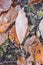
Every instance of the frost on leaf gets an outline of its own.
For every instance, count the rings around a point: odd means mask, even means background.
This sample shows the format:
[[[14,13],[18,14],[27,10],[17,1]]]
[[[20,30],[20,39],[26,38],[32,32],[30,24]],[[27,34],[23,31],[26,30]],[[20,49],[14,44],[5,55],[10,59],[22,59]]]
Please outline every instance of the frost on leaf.
[[[42,19],[39,25],[39,29],[41,33],[42,38],[43,40],[43,19]]]
[[[16,26],[16,30],[17,36],[21,44],[22,42],[23,41],[26,34],[26,33],[28,26],[28,20],[26,16],[26,12],[25,14],[24,9],[21,9],[18,14],[15,25]]]
[[[4,11],[7,11],[10,7],[12,3],[12,0],[0,0],[0,13]]]

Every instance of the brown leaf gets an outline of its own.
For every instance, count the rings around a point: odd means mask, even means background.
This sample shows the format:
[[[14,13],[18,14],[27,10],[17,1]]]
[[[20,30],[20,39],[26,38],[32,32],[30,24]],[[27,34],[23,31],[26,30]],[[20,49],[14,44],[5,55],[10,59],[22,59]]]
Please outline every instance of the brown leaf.
[[[4,11],[7,11],[10,7],[12,3],[12,0],[0,0],[0,13]]]
[[[43,45],[38,45],[36,46],[35,57],[36,61],[41,62],[39,63],[43,64]]]
[[[26,51],[26,52],[33,53],[34,52],[37,45],[41,44],[37,36],[32,36],[30,39],[28,38],[25,43],[24,48]]]
[[[15,8],[11,6],[11,7],[8,12],[4,13],[2,18],[4,22],[6,22],[10,21],[12,24],[15,20],[16,22],[16,18],[18,14],[18,13],[21,8],[18,4]]]
[[[30,5],[33,5],[37,3],[39,3],[43,0],[31,0],[30,3]]]
[[[5,32],[8,28],[10,26],[10,24],[12,24],[15,21],[18,14],[18,12],[20,8],[20,6],[18,5],[15,8],[11,7],[10,10],[7,13],[5,13],[0,16],[0,32]],[[10,21],[8,22],[8,21]],[[19,8],[18,7],[19,7]],[[18,9],[17,8],[18,8]]]
[[[27,65],[27,62],[25,58],[20,56],[17,61],[17,64],[20,65]]]
[[[5,32],[7,30],[11,23],[9,22],[0,26],[0,33]]]
[[[17,37],[15,26],[13,26],[9,32],[9,38],[11,42],[17,41],[16,42],[18,45],[19,43],[19,41]]]

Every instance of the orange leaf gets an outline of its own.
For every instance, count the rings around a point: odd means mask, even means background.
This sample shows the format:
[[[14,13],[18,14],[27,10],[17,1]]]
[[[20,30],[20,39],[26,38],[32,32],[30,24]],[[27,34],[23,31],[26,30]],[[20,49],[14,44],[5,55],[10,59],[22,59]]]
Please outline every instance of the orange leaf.
[[[19,41],[17,37],[16,32],[15,26],[13,26],[9,32],[9,38],[11,41],[12,42],[16,41],[17,44],[19,44]]]
[[[17,64],[20,65],[27,65],[27,62],[25,58],[20,56],[17,61]]]
[[[36,61],[37,61],[43,64],[43,46],[39,45],[36,47],[35,55]]]
[[[9,22],[0,26],[0,33],[5,32],[7,30],[11,23]]]
[[[30,3],[30,5],[32,5],[36,3],[39,3],[43,0],[31,0]]]

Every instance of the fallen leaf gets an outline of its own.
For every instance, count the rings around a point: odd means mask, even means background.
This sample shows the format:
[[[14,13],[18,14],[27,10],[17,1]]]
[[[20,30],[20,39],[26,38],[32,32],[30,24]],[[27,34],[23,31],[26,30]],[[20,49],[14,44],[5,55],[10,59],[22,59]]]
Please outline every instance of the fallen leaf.
[[[43,0],[31,0],[29,4],[32,5],[36,4],[41,2]]]
[[[39,63],[43,64],[43,57],[42,59],[43,55],[43,45],[38,45],[36,46],[35,57],[36,61],[41,62]]]
[[[5,32],[7,30],[11,23],[12,24],[13,22],[15,22],[16,18],[17,17],[19,9],[20,10],[20,6],[18,5],[15,8],[13,7],[10,8],[10,10],[7,13],[5,13],[0,16],[0,32]],[[18,7],[19,7],[19,8]],[[18,8],[18,9],[17,9]],[[9,22],[8,22],[9,21]]]
[[[29,38],[26,40],[23,48],[25,49],[25,51],[30,53],[31,54],[32,52],[33,54],[37,45],[41,44],[37,36],[34,35],[30,38]]]
[[[9,20],[12,24],[15,20],[16,22],[16,18],[18,14],[18,13],[21,8],[18,4],[15,8],[11,6],[10,10],[9,10],[5,16],[5,18],[6,18],[8,22]]]
[[[16,31],[17,35],[18,38],[20,43],[22,43],[23,39],[24,40],[28,27],[28,20],[26,16],[26,14],[23,9],[21,9],[18,14],[15,24]]]
[[[23,57],[19,57],[17,61],[17,64],[20,65],[27,65],[27,62],[25,58]]]
[[[0,33],[5,32],[7,30],[11,23],[9,22],[0,26]]]
[[[14,43],[15,40],[17,44],[19,44],[19,40],[18,40],[16,32],[15,25],[14,25],[9,32],[9,37],[10,41]]]
[[[26,52],[33,53],[31,52],[32,50],[31,44],[32,46],[33,44],[34,43],[35,45],[34,40],[35,42],[36,36],[31,36],[33,37],[29,38],[25,41],[24,48],[26,51]]]
[[[0,13],[8,10],[10,7],[12,3],[12,0],[0,0]]]

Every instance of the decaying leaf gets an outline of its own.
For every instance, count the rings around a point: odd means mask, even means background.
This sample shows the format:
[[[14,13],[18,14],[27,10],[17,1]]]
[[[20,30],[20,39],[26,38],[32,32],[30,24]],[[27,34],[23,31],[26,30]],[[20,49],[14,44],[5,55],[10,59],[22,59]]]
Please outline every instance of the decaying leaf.
[[[41,63],[42,65],[43,63],[43,57],[42,59],[43,55],[43,45],[37,45],[35,53],[35,57],[36,61]]]
[[[24,9],[21,9],[18,14],[15,25],[16,29],[17,36],[21,44],[24,39],[27,31],[28,25],[28,20],[26,16],[26,12],[25,14]]]
[[[20,65],[27,65],[27,62],[25,58],[20,56],[17,61],[17,64]]]
[[[34,57],[33,56],[35,55],[35,60],[36,60],[36,62],[40,62],[41,64],[43,64],[43,58],[42,58],[43,57],[43,45],[41,45],[41,42],[39,41],[38,37],[35,36],[32,36],[30,39],[27,39],[27,41],[25,42],[24,48],[26,50],[26,52],[29,52],[31,54],[29,58],[27,58],[28,61],[31,61]],[[32,54],[33,54],[33,55]],[[32,56],[31,56],[32,55]],[[32,58],[33,57],[33,58]],[[33,61],[34,61],[34,60]]]
[[[14,8],[17,4],[17,0],[12,0],[13,2],[12,6],[13,4]]]
[[[18,14],[18,13],[21,8],[18,4],[15,8],[13,7],[10,8],[10,9],[5,16],[5,20],[6,18],[8,22],[9,20],[12,24],[15,20],[16,22],[16,18]]]
[[[15,21],[18,14],[18,12],[21,9],[20,6],[18,5],[14,8],[14,7],[11,7],[10,10],[7,13],[5,13],[0,16],[0,32],[5,32],[7,30],[11,23],[12,24]],[[8,22],[8,21],[10,21]],[[19,8],[18,7],[19,7]],[[18,8],[18,9],[17,8]]]
[[[11,23],[9,22],[0,26],[0,33],[5,32],[7,30]]]
[[[11,22],[15,21],[19,11],[21,8],[18,4],[15,8],[11,6],[11,7],[8,12],[4,13],[0,16],[0,22],[6,23],[6,22],[10,21]]]
[[[15,26],[13,26],[9,32],[9,37],[10,41],[14,43],[15,40],[18,45],[19,43],[19,41],[17,37]]]
[[[24,50],[25,48],[26,52],[31,52],[31,48],[33,48],[29,46],[32,45],[34,42],[36,37],[34,36],[33,35],[30,39],[28,38],[25,43],[24,46]]]
[[[30,3],[30,5],[33,5],[41,2],[43,0],[31,0]]]
[[[11,7],[12,1],[13,0],[0,0],[0,13],[6,11]]]
[[[14,40],[16,35],[15,26],[13,26],[9,32],[9,38],[11,41],[12,43]]]
[[[32,36],[30,39],[28,38],[25,43],[24,46],[24,50],[25,48],[26,52],[29,52],[30,54],[34,52],[36,46],[40,44],[40,42],[37,36]]]

